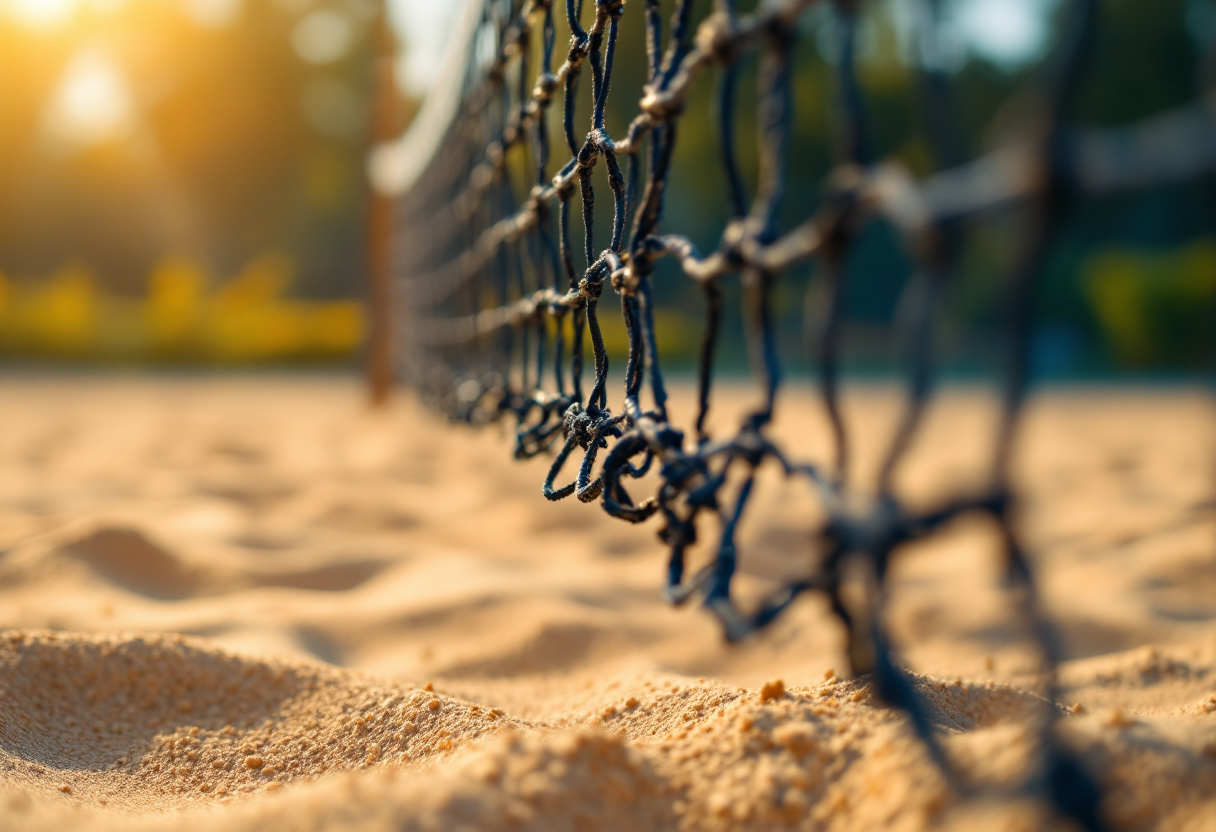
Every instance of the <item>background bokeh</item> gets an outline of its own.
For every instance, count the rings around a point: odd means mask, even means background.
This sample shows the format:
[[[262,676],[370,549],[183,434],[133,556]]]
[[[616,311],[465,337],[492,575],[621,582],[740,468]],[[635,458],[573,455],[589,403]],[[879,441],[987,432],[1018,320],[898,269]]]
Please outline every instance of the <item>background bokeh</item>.
[[[254,362],[272,360],[349,360],[360,344],[366,189],[363,166],[368,130],[378,9],[376,1],[327,3],[270,0],[5,0],[0,6],[0,332],[0,349],[9,356],[112,361]]]
[[[381,4],[375,0],[0,0],[0,355],[11,361],[200,364],[353,362],[363,341],[368,191],[364,167],[372,122]],[[1039,373],[1071,377],[1131,370],[1178,376],[1209,366],[1216,345],[1216,182],[1207,180],[1076,207],[1049,264],[1035,341]],[[1117,126],[1190,101],[1201,91],[1205,51],[1216,29],[1216,0],[1107,0],[1076,121]],[[967,154],[979,153],[1018,129],[1019,99],[1051,45],[1060,4],[1054,0],[947,0],[947,56]],[[918,59],[915,1],[872,0],[862,34],[862,75],[877,157],[896,156],[920,174],[930,170],[912,68]],[[833,20],[827,4],[806,21],[815,33],[799,45],[793,187],[786,208],[791,223],[815,208],[818,183],[833,162]],[[1000,282],[1016,216],[988,222],[974,237],[940,337],[949,362],[960,371],[984,367],[1001,305]],[[890,230],[874,224],[854,259],[848,299],[853,367],[889,367],[894,345],[890,330],[910,268]],[[667,221],[711,249],[727,216],[723,183],[713,174],[717,145],[708,126],[712,79],[697,87],[682,133]],[[453,0],[394,0],[389,10],[398,56],[392,116],[402,130],[432,82],[458,3]],[[694,354],[701,320],[699,294],[685,280],[659,280],[663,347],[677,362]],[[804,332],[817,295],[812,271],[786,278],[781,299],[790,365],[805,365]],[[624,26],[613,99],[620,104],[640,93],[644,64],[639,26]],[[754,150],[745,94],[738,140],[746,161]],[[619,136],[631,111],[617,109],[608,127]],[[754,88],[754,65],[740,87]]]

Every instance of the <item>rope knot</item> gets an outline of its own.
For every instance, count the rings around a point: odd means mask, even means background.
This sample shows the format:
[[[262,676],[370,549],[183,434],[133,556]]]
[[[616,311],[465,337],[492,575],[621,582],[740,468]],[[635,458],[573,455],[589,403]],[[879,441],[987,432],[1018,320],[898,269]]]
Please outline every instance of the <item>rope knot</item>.
[[[602,294],[603,285],[601,280],[592,280],[585,277],[579,281],[578,288],[580,295],[589,299],[598,299]]]
[[[559,84],[557,76],[549,72],[544,72],[538,77],[536,85],[533,92],[533,97],[542,102],[549,102],[551,99]]]
[[[684,110],[684,103],[672,96],[664,90],[658,89],[651,85],[647,85],[644,89],[644,94],[639,104],[640,109],[653,119],[663,121],[678,115]]]
[[[576,443],[585,450],[590,448],[593,443],[599,447],[607,447],[607,442],[603,435],[603,428],[612,421],[611,412],[607,409],[592,407],[585,409],[577,402],[573,402],[563,415],[563,430],[567,437],[573,437]]]
[[[615,19],[619,19],[623,14],[624,0],[596,0],[597,7],[609,16]]]
[[[611,273],[611,284],[614,290],[620,294],[631,296],[636,294],[640,281],[634,274],[632,268],[627,265]]]
[[[673,515],[669,515],[666,524],[658,533],[660,541],[672,547],[686,548],[696,543],[697,539],[697,533],[695,524],[679,520]]]
[[[505,151],[503,142],[497,140],[492,142],[487,146],[486,155],[486,159],[494,169],[502,169],[505,164]]]
[[[575,185],[574,180],[560,175],[554,177],[553,181],[554,193],[560,200],[564,201],[572,198],[575,192]]]
[[[588,135],[587,140],[579,152],[577,158],[577,166],[580,171],[588,171],[595,168],[598,163],[600,153],[598,144],[596,143],[597,135],[596,131]]]
[[[589,38],[585,36],[572,35],[570,41],[570,47],[567,57],[567,61],[571,71],[576,71],[581,65],[588,53],[589,49]]]
[[[718,63],[728,64],[733,62],[736,54],[736,26],[732,16],[725,12],[720,11],[712,14],[704,20],[698,29],[695,39],[696,48]]]

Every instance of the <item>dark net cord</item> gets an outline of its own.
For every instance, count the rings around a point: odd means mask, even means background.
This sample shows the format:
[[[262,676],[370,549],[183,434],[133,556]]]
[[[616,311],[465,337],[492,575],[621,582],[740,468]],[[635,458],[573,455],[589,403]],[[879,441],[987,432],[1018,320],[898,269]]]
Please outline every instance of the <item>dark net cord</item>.
[[[624,137],[614,141],[604,126],[624,2],[566,0],[564,11],[572,35],[564,62],[557,68],[553,0],[477,0],[482,14],[468,53],[460,108],[431,161],[398,201],[396,255],[399,360],[409,381],[428,402],[456,419],[477,424],[513,417],[518,459],[555,452],[542,489],[549,501],[575,496],[633,524],[659,517],[659,537],[669,551],[665,594],[674,605],[698,598],[735,641],[765,627],[805,592],[823,593],[846,628],[852,672],[871,674],[877,695],[903,712],[956,789],[965,794],[978,789],[953,767],[907,674],[896,665],[884,619],[888,564],[903,545],[926,537],[965,514],[988,515],[999,530],[1011,599],[1048,668],[1046,698],[1054,703],[1058,648],[1015,529],[1009,465],[1026,388],[1035,289],[1062,219],[1074,199],[1200,177],[1216,167],[1216,126],[1209,100],[1118,130],[1077,130],[1064,122],[1094,29],[1096,0],[1070,0],[1058,50],[1037,87],[1031,138],[965,162],[951,120],[946,76],[923,61],[919,89],[937,174],[917,183],[898,164],[872,160],[855,60],[859,0],[838,0],[841,159],[824,180],[821,208],[793,229],[778,222],[788,179],[793,106],[791,53],[812,0],[769,0],[745,17],[725,0],[693,31],[693,0],[678,0],[665,40],[658,0],[630,3],[645,30],[649,69],[643,97]],[[1004,281],[1009,332],[1002,418],[985,491],[959,495],[928,511],[911,511],[894,491],[895,474],[919,425],[933,382],[932,340],[944,294],[957,275],[967,225],[981,215],[1016,204],[1030,217]],[[906,404],[882,461],[875,495],[864,501],[849,477],[849,437],[839,406],[842,309],[847,259],[864,222],[882,218],[899,231],[916,266],[900,340],[909,361]],[[821,395],[832,426],[835,453],[828,466],[796,461],[767,436],[781,386],[773,295],[783,272],[814,260],[828,289],[818,343]],[[754,609],[741,610],[732,599],[737,532],[763,464],[805,482],[823,504],[828,520],[807,536],[820,567],[811,577],[788,583]],[[663,230],[664,199],[689,89],[709,69],[717,70],[715,121],[726,198],[733,214],[715,251],[702,254],[686,237]],[[671,258],[703,291],[708,309],[700,358],[695,436],[687,436],[670,421],[656,337],[652,283],[661,258]],[[764,401],[731,438],[714,438],[706,428],[723,310],[722,281],[741,280],[748,348]],[[1102,829],[1099,786],[1056,738],[1054,704],[1039,720],[1039,762],[1024,787],[1087,830]],[[758,53],[759,178],[750,202],[733,142],[740,61]],[[615,413],[607,401],[608,358],[598,321],[605,287],[618,295],[629,344],[623,404]],[[710,517],[721,525],[711,564],[689,576],[684,556]],[[611,243],[595,251],[596,169],[602,164],[608,185]],[[567,161],[555,170],[550,143],[551,109],[560,94]],[[575,122],[575,101],[589,74],[592,130],[580,139]],[[651,497],[636,501],[627,484],[656,469],[660,485]],[[858,571],[867,576],[864,603],[841,590]],[[927,43],[938,31],[936,1],[925,0]],[[590,391],[584,387],[584,340],[592,343]],[[571,211],[580,207],[583,236],[575,238]],[[531,171],[531,189],[519,187],[520,171]]]

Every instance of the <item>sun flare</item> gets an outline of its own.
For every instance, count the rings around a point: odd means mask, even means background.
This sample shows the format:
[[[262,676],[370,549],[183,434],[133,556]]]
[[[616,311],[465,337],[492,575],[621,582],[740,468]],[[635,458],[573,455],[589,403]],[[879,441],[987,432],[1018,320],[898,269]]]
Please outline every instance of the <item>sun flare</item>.
[[[50,28],[65,23],[70,19],[80,0],[9,0],[3,5],[8,15],[31,28]]]
[[[33,29],[52,29],[70,23],[77,12],[84,7],[91,7],[104,11],[116,9],[124,5],[127,0],[0,0],[0,12],[26,26]]]
[[[132,128],[134,121],[134,106],[128,86],[118,69],[105,53],[97,49],[84,49],[67,66],[57,91],[49,103],[47,115],[47,127],[56,138],[68,144],[87,146],[120,137]]]

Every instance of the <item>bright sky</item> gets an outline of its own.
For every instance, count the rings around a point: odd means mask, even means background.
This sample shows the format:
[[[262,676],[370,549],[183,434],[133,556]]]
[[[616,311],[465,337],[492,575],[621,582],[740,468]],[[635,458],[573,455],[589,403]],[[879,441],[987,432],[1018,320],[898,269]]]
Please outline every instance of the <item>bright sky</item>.
[[[1000,64],[1016,65],[1039,56],[1048,35],[1049,15],[1060,0],[953,0],[947,4],[960,37],[970,50]],[[441,62],[451,29],[464,0],[391,0],[392,16],[408,47],[408,52],[402,61],[401,80],[405,88],[415,94],[424,94],[433,82],[435,69]],[[893,0],[898,4],[909,0]]]
[[[404,89],[416,95],[424,94],[433,82],[435,69],[442,61],[450,32],[464,0],[389,0],[392,18],[406,43],[407,53],[402,62],[398,78]]]
[[[69,21],[77,8],[90,7],[104,11],[118,9],[127,4],[128,0],[0,0],[0,12],[21,21],[33,29],[48,29]],[[181,4],[198,25],[211,28],[224,26],[236,21],[240,14],[245,0],[174,0]],[[278,4],[300,11],[323,4],[323,0],[275,0]]]
[[[1048,35],[1048,16],[1060,0],[953,0],[951,12],[955,29],[967,49],[1002,64],[1015,65],[1039,56]],[[449,43],[452,27],[464,3],[471,0],[389,0],[391,16],[407,47],[400,68],[400,81],[408,92],[421,96],[430,89]],[[328,63],[345,53],[352,36],[349,19],[319,0],[275,0],[281,4],[302,10],[311,9],[292,33],[293,43],[303,59],[319,64]],[[100,125],[116,130],[119,96],[113,93],[122,86],[121,79],[101,72],[106,63],[95,56],[92,61],[79,64],[65,78],[64,103],[75,114],[70,121],[87,120],[88,100],[97,99],[97,132],[105,132]],[[51,28],[68,21],[77,7],[119,8],[128,0],[0,0],[0,11],[35,29]],[[201,26],[224,26],[239,18],[243,0],[179,0]],[[91,81],[80,74],[86,70],[99,73]]]
[[[433,79],[433,68],[442,58],[446,44],[446,37],[464,0],[389,0],[392,17],[408,46],[407,55],[403,58],[400,75],[404,86],[414,94],[424,94]],[[280,4],[302,10],[315,6],[320,7],[293,36],[297,49],[308,59],[322,64],[331,52],[340,52],[351,32],[339,30],[344,19],[332,10],[326,10],[321,0],[277,0]],[[0,12],[35,29],[49,29],[69,21],[77,7],[117,8],[125,4],[126,0],[0,0]],[[198,23],[205,26],[224,26],[239,16],[243,0],[179,0]]]
[[[121,7],[126,0],[0,0],[0,8],[9,16],[19,20],[32,28],[51,28],[69,20],[77,6],[90,6],[103,9]]]
[[[964,40],[971,50],[998,63],[1015,65],[1038,56],[1045,45],[1048,36],[1049,16],[1060,0],[966,0],[958,3],[956,23]]]

